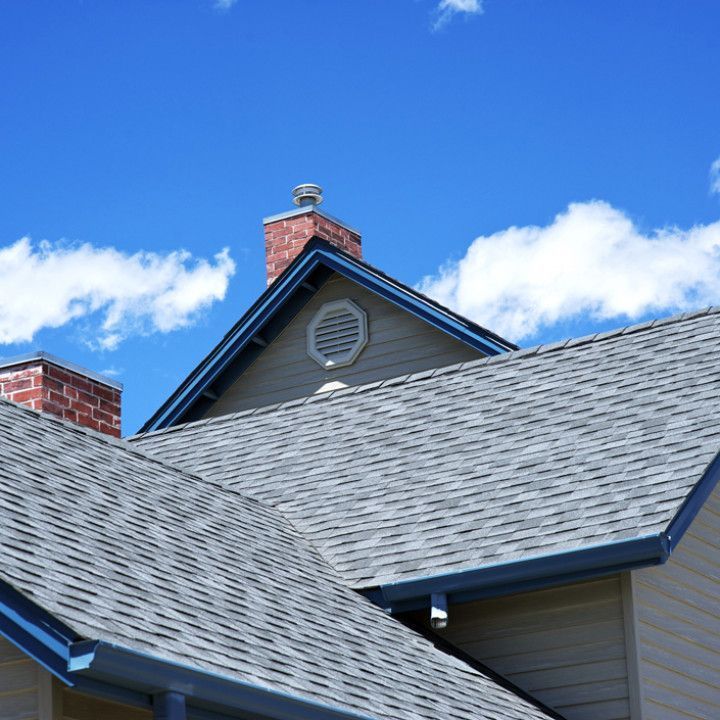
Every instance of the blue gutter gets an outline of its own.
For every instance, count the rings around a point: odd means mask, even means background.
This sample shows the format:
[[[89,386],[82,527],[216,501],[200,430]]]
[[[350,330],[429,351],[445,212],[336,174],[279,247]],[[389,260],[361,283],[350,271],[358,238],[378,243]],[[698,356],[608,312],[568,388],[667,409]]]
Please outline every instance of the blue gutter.
[[[449,602],[458,603],[545,588],[633,569],[665,563],[704,504],[720,482],[720,452],[709,464],[664,531],[656,534],[539,556],[528,559],[488,565],[483,567],[388,583],[363,592],[370,600],[391,613],[398,613],[430,607],[432,594],[446,594]]]
[[[6,582],[0,581],[0,634],[14,644],[46,669],[69,685],[73,685],[72,676],[68,673],[69,647],[79,637],[72,630],[30,601]]]
[[[161,660],[152,656],[101,641],[82,641],[73,644],[70,649],[69,671],[98,682],[119,685],[132,691],[153,695],[169,691],[183,694],[188,702],[188,715],[198,717],[217,717],[218,712],[231,716],[240,713],[270,720],[376,720],[367,716],[329,705],[177,663]]]
[[[199,720],[224,720],[242,714],[265,720],[376,720],[368,716],[308,699],[164,660],[104,642],[83,640],[72,630],[5,582],[0,581],[0,634],[70,687],[82,692],[129,705],[148,709],[152,707],[151,696],[179,692],[188,699],[187,716]]]
[[[663,533],[642,537],[540,556],[529,559],[489,565],[478,568],[389,583],[365,593],[368,598],[388,611],[395,613],[429,607],[431,594],[446,593],[449,602],[456,603],[559,585],[630,569],[666,563],[671,551],[667,536]]]
[[[367,288],[390,302],[486,355],[495,355],[514,349],[514,345],[424,298],[349,255],[334,248],[326,242],[315,240],[310,242],[303,252],[258,300],[236,327],[231,330],[160,408],[140,429],[140,433],[164,428],[177,422],[210,385],[225,371],[239,353],[256,335],[260,334],[264,325],[291,297],[314,270],[322,265]]]

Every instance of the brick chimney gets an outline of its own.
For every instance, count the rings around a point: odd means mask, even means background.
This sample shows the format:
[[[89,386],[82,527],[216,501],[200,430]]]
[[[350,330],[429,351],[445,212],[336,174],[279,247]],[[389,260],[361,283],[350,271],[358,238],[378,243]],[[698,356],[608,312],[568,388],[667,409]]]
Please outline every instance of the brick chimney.
[[[293,189],[293,202],[298,205],[297,209],[265,218],[263,222],[265,238],[267,282],[268,286],[280,275],[301,251],[313,236],[318,236],[358,258],[362,258],[361,239],[360,233],[337,219],[319,210],[317,206],[322,202],[322,190],[318,185],[302,184]]]
[[[121,399],[122,385],[108,378],[44,352],[36,352],[31,354],[0,360],[0,396],[22,405],[68,420],[115,437],[121,437]]]

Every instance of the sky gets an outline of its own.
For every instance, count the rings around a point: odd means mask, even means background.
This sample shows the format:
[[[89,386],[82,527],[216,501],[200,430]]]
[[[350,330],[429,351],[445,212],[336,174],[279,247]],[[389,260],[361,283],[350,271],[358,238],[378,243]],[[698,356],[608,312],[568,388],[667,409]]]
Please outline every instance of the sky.
[[[362,231],[366,260],[524,346],[590,333],[720,302],[720,5],[714,0],[582,0],[163,0],[114,3],[104,0],[29,0],[0,3],[0,358],[43,349],[123,382],[123,430],[135,432],[265,288],[262,217],[291,209],[290,188],[312,181],[324,186],[325,210]]]

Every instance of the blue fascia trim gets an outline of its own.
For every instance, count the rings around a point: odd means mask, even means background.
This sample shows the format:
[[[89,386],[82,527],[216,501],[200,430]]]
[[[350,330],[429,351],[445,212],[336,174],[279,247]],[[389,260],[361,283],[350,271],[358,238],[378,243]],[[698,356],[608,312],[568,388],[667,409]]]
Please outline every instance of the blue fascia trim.
[[[430,596],[435,593],[446,593],[451,602],[466,602],[470,600],[539,588],[588,578],[612,572],[664,563],[670,555],[669,542],[663,533],[580,549],[539,556],[530,559],[496,564],[474,569],[385,584],[366,594],[372,601],[392,612],[401,612],[428,606]]]
[[[157,419],[148,422],[140,431],[147,432],[167,427],[177,420],[212,382],[224,371],[239,351],[256,336],[270,317],[286,302],[318,265],[323,264],[431,324],[438,329],[487,355],[494,355],[507,352],[507,348],[481,335],[457,319],[428,303],[414,297],[387,279],[379,277],[363,266],[340,254],[321,246],[313,248],[271,286],[272,290],[240,328],[223,340],[205,361],[206,366],[162,413]]]
[[[73,685],[74,681],[68,671],[69,647],[77,639],[77,635],[69,628],[61,623],[51,615],[30,601],[6,582],[0,581],[0,634],[41,665],[68,685]]]
[[[326,265],[337,272],[375,292],[384,298],[465,343],[488,355],[496,355],[508,350],[492,341],[473,332],[463,323],[429,304],[420,301],[385,279],[377,277],[361,266],[353,264],[341,256],[332,254],[323,249],[314,250],[322,256]]]
[[[101,641],[83,641],[74,644],[70,649],[69,670],[87,678],[112,685],[116,685],[150,695],[165,691],[176,691],[184,694],[193,710],[188,707],[188,714],[205,709],[225,713],[241,712],[270,720],[376,720],[369,717],[314,701],[176,663],[165,661],[149,655]]]
[[[720,482],[720,453],[718,453],[710,463],[697,483],[686,497],[678,511],[667,527],[666,531],[671,551],[675,548],[694,519],[704,504]]]

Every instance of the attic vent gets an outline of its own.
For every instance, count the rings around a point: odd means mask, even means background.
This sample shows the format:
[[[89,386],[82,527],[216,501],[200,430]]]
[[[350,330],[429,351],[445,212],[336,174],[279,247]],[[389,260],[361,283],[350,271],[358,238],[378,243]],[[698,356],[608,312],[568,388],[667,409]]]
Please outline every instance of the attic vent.
[[[309,324],[307,330],[307,354],[325,369],[333,369],[349,365],[353,363],[367,343],[367,317],[364,311],[349,299],[344,299],[326,303],[318,311]]]

